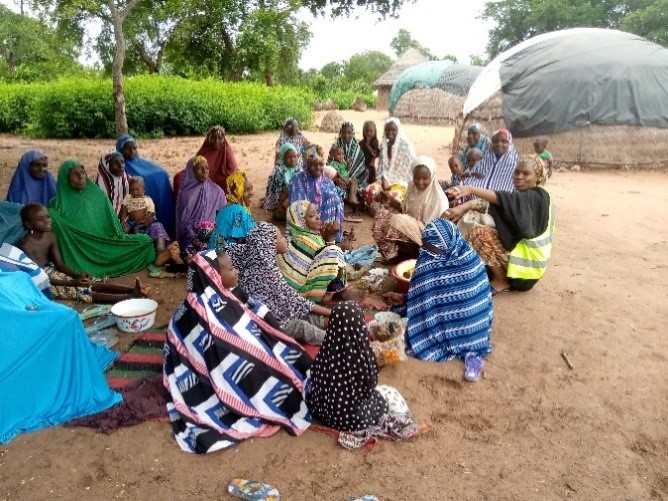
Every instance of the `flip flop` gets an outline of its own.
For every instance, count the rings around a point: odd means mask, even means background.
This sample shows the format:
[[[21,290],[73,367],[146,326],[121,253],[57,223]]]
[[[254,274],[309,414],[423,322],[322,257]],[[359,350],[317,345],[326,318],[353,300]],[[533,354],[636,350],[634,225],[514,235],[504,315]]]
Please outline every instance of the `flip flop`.
[[[465,368],[464,373],[464,380],[471,382],[475,382],[479,380],[484,364],[484,362],[482,358],[471,353],[465,356],[464,364]]]
[[[343,218],[345,222],[356,223],[360,223],[363,221],[361,220],[363,219],[349,216],[347,216]]]
[[[505,289],[501,291],[499,291],[492,289],[492,291],[491,295],[494,296],[495,296],[502,293],[508,292],[511,289]]]

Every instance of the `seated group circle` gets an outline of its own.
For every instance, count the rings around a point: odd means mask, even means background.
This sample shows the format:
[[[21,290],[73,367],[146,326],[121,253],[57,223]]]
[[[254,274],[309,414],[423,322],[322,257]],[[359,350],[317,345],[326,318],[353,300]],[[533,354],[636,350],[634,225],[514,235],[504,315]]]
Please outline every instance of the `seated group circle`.
[[[6,201],[24,205],[19,214],[27,233],[17,244],[40,267],[50,266],[89,287],[92,293],[116,294],[91,286],[89,278],[128,275],[152,263],[182,265],[188,272],[188,295],[170,322],[164,369],[170,419],[177,443],[185,451],[203,453],[234,445],[247,437],[266,436],[281,427],[296,435],[303,433],[313,417],[343,433],[338,439],[349,446],[373,435],[408,439],[418,432],[403,397],[393,388],[378,385],[378,371],[360,306],[344,299],[348,284],[343,226],[347,204],[356,216],[363,208],[374,214],[373,236],[384,258],[417,257],[407,295],[389,294],[386,299],[408,319],[405,337],[408,353],[422,360],[443,361],[489,355],[493,313],[492,293],[509,289],[528,290],[543,276],[549,259],[554,220],[551,198],[542,186],[549,175],[547,163],[538,155],[519,157],[509,131],[500,128],[490,139],[478,124],[470,127],[466,146],[449,160],[453,177],[447,183],[437,180],[435,159],[417,154],[397,118],[386,121],[380,142],[373,122],[365,122],[359,142],[352,123],[345,122],[329,152],[307,141],[294,119],[287,119],[276,145],[276,162],[270,174],[262,204],[277,220],[286,221],[288,239],[271,223],[254,221],[249,211],[254,187],[239,169],[222,126],[211,127],[199,151],[175,177],[173,191],[166,169],[139,156],[135,139],[127,135],[118,139],[115,150],[100,156],[96,183],[89,180],[82,164],[73,158],[61,163],[56,180],[48,171],[46,154],[34,149],[22,155],[11,183]],[[226,403],[218,395],[232,390],[211,381],[224,381],[226,366],[256,359],[258,346],[267,357],[251,369]],[[270,400],[281,403],[271,408],[229,404]],[[301,344],[321,345],[313,364]],[[191,368],[190,357],[207,361],[204,374]],[[2,205],[2,213],[15,211],[14,204]],[[45,248],[37,239],[52,234]],[[222,336],[221,324],[236,336]]]

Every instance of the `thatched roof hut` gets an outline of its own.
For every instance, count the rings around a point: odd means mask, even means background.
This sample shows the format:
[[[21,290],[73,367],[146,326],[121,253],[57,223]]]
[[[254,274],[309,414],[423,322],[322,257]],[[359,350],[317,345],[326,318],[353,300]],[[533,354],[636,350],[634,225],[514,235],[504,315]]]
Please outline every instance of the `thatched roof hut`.
[[[429,60],[425,56],[416,49],[410,48],[404,52],[390,68],[374,82],[373,87],[378,90],[378,95],[376,108],[379,110],[388,110],[389,97],[392,86],[399,75],[407,68],[421,64]]]
[[[463,106],[469,89],[483,68],[476,66],[453,64],[449,61],[443,61],[424,64],[404,71],[391,91],[390,108],[392,115],[401,118],[403,122],[410,123],[452,126],[462,114]],[[404,85],[394,107],[392,105],[392,98],[403,80],[410,80],[409,85]],[[440,70],[433,74],[428,74],[429,78],[420,77],[420,68]]]
[[[521,154],[531,154],[533,138],[539,135],[549,137],[549,148],[559,165],[577,165],[593,168],[668,168],[668,79],[668,50],[635,35],[614,30],[579,28],[544,34],[521,43],[498,56],[485,69],[471,87],[464,106],[464,117],[458,122],[453,143],[453,152],[465,143],[467,127],[477,121],[490,132],[505,126],[513,133],[515,145]]]

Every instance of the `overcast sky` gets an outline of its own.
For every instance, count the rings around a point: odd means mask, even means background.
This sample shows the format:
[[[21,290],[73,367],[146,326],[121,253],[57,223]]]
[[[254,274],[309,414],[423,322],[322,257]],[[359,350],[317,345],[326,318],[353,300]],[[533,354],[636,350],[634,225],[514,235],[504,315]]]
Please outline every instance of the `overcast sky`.
[[[341,18],[334,20],[327,17],[315,18],[305,10],[298,16],[309,24],[312,35],[310,45],[304,52],[300,61],[300,67],[306,70],[312,68],[319,69],[329,62],[347,60],[354,54],[370,50],[378,50],[386,53],[393,58],[397,58],[389,44],[401,28],[408,30],[412,37],[438,57],[453,54],[463,63],[469,63],[470,55],[484,55],[491,24],[478,19],[486,0],[451,1],[443,0],[417,0],[414,4],[407,3],[401,9],[398,18],[378,21],[376,16],[360,8],[349,18]],[[18,0],[0,0],[0,3],[18,12]],[[82,56],[82,63],[93,63]],[[94,25],[88,29],[99,31]]]
[[[312,33],[312,38],[309,46],[304,52],[300,61],[300,67],[305,70],[312,68],[319,69],[328,62],[347,60],[354,54],[368,50],[379,50],[397,58],[390,46],[390,42],[402,28],[410,32],[412,37],[438,57],[453,53],[461,63],[469,63],[470,55],[483,55],[488,41],[488,31],[493,24],[478,19],[486,0],[453,1],[439,0],[418,0],[413,4],[405,4],[401,9],[398,18],[378,22],[376,16],[359,9],[357,18],[331,20],[327,18],[314,18],[308,13],[301,14],[300,18],[308,22]]]

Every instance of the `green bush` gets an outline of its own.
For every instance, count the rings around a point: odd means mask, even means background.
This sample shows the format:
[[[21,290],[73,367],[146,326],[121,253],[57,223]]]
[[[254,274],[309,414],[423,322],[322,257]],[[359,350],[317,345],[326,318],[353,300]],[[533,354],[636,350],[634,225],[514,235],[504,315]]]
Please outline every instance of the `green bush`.
[[[293,116],[306,126],[312,121],[311,104],[316,100],[315,94],[300,88],[279,86],[270,88],[262,84],[248,83],[228,83],[211,79],[198,81],[188,80],[177,77],[151,76],[139,76],[125,79],[124,85],[128,126],[132,134],[147,137],[201,135],[213,124],[221,124],[231,133],[252,133],[280,128],[286,117]],[[0,84],[0,132],[27,133],[41,137],[64,138],[111,138],[115,137],[114,110],[111,81],[102,79],[68,78],[45,84]]]

